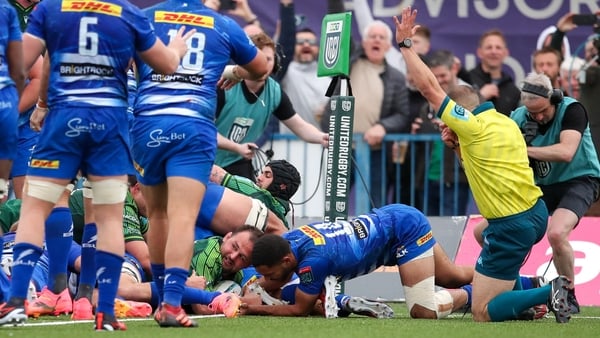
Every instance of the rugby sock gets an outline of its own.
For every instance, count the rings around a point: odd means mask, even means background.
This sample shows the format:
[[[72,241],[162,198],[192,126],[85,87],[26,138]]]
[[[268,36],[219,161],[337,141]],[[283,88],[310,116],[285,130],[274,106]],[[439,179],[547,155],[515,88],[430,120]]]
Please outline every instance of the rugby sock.
[[[88,298],[91,302],[92,294],[96,281],[95,257],[97,237],[97,227],[95,223],[89,223],[84,226],[84,229],[81,244],[81,264],[79,286],[75,300],[79,299],[83,297]]]
[[[343,294],[339,294],[335,296],[336,302],[336,303],[338,307],[338,316],[341,317],[347,317],[351,314],[351,310],[347,309],[347,304],[351,297]]]
[[[151,268],[153,279],[155,283],[156,288],[157,292],[158,301],[159,305],[161,303],[163,299],[163,295],[165,268],[164,264],[151,264]]]
[[[96,313],[101,312],[110,316],[114,316],[114,299],[116,298],[119,280],[123,261],[123,257],[116,255],[112,253],[99,250],[96,250],[96,259],[95,264],[97,268],[96,273],[98,288],[98,303]]]
[[[153,308],[157,308],[160,304],[160,298],[158,289],[156,284],[153,280],[153,282],[150,282],[151,292],[151,297],[150,304]]]
[[[7,301],[9,296],[10,288],[10,281],[7,276],[3,271],[0,271],[0,303],[3,303]]]
[[[53,209],[45,223],[46,244],[49,261],[48,289],[56,294],[62,292],[67,286],[67,264],[68,256],[72,241],[73,233],[71,213],[69,207],[58,207]]]
[[[211,303],[213,299],[221,294],[221,292],[215,292],[198,289],[185,286],[181,301],[182,304],[202,304],[207,305]]]
[[[164,285],[163,296],[163,302],[173,306],[180,306],[184,289],[185,283],[187,279],[188,275],[188,270],[180,268],[174,267],[165,269]]]
[[[488,307],[488,311],[491,321],[497,322],[515,319],[522,311],[538,304],[546,304],[550,290],[550,285],[548,285],[543,287],[526,290],[513,291],[501,293],[489,302]]]
[[[29,243],[22,242],[16,244],[13,248],[13,261],[11,281],[11,301],[15,301],[20,302],[26,299],[30,280],[35,266],[37,262],[43,253],[43,249],[42,248]],[[18,303],[10,302],[14,305],[23,305]]]
[[[520,290],[516,288],[518,286],[516,285],[520,280],[521,286],[521,290],[525,290],[534,288],[532,280],[529,277],[521,276],[520,277],[515,285],[514,291],[515,290]]]
[[[350,299],[350,296],[348,296],[343,294],[339,294],[335,297],[337,305],[340,310],[345,309],[346,309],[346,305]]]
[[[462,288],[467,294],[467,302],[466,300],[465,306],[470,307],[472,304],[472,285],[470,284],[465,285],[461,286],[461,290]]]

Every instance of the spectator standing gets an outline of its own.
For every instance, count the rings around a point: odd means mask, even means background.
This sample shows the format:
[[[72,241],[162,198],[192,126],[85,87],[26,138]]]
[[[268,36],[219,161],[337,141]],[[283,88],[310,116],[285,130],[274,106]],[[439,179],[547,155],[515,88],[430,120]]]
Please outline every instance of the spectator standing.
[[[542,47],[544,48],[535,51],[532,56],[533,60],[533,70],[537,73],[542,73],[549,77],[551,81],[553,88],[560,88],[560,82],[559,78],[560,72],[560,66],[562,61],[562,57],[559,51],[551,47]]]
[[[509,51],[504,34],[499,30],[494,29],[484,33],[480,38],[477,53],[480,63],[473,69],[469,71],[471,83],[479,92],[483,100],[491,101],[498,111],[508,116],[519,104],[519,97],[520,93],[511,76],[502,70],[504,60],[509,55]]]
[[[319,45],[319,40],[314,32],[309,28],[302,28],[296,34],[296,41],[293,59],[290,63],[286,73],[281,82],[282,87],[289,96],[291,102],[298,114],[306,121],[314,126],[318,127],[326,105],[329,99],[325,95],[330,82],[330,78],[317,76]],[[290,133],[290,130],[280,125],[281,133]]]
[[[441,141],[431,142],[429,152],[426,148],[424,143],[417,144],[418,147],[416,151],[417,160],[415,172],[417,176],[415,179],[418,189],[421,193],[418,199],[419,203],[427,204],[426,214],[437,216],[465,215],[470,193],[469,186],[463,168],[457,161],[455,154],[447,149]],[[436,50],[427,57],[429,67],[443,90],[448,93],[459,85],[469,86],[466,82],[456,77],[460,66],[455,63],[453,53],[447,50]],[[440,122],[435,113],[427,102],[421,108],[421,114],[412,122],[413,133],[440,133]]]
[[[560,74],[559,76],[560,88],[563,92],[565,96],[569,96],[579,100],[580,96],[580,87],[579,80],[580,72],[583,68],[585,64],[584,60],[578,57],[573,57],[569,58],[565,58],[560,67]]]

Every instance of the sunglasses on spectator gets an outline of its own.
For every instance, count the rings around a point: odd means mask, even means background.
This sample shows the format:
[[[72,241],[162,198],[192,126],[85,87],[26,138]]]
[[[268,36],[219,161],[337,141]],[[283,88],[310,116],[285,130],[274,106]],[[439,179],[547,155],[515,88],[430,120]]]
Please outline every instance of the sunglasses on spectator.
[[[307,43],[312,46],[316,46],[317,44],[317,40],[315,39],[297,39],[296,42],[297,45],[302,45],[306,43]]]

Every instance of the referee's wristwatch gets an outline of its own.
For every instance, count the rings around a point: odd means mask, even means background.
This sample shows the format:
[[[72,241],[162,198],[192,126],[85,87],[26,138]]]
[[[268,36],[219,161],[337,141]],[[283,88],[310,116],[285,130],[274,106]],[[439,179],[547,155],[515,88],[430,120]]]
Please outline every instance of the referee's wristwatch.
[[[412,40],[409,38],[405,38],[404,40],[398,43],[398,47],[403,48],[408,48],[412,47]]]

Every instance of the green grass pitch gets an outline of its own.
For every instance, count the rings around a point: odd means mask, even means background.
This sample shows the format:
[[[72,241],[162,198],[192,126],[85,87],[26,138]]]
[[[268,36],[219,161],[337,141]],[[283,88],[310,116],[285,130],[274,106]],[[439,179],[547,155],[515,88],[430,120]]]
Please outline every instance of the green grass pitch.
[[[71,322],[68,316],[54,317],[45,317],[36,320],[30,319],[25,326],[14,327],[8,326],[0,327],[0,338],[7,337],[45,338],[88,337],[99,334],[112,334],[122,337],[156,338],[169,337],[187,338],[212,337],[218,338],[225,337],[266,337],[270,338],[285,337],[329,338],[334,337],[354,338],[405,337],[420,337],[431,338],[435,337],[452,338],[475,337],[479,338],[520,337],[542,338],[559,337],[597,337],[600,331],[600,307],[582,307],[582,313],[574,316],[568,324],[557,324],[552,314],[546,318],[534,321],[512,321],[500,323],[474,323],[470,314],[453,314],[448,318],[440,320],[417,320],[409,318],[405,304],[390,304],[395,310],[395,317],[391,319],[376,319],[352,315],[347,318],[327,319],[319,317],[302,317],[298,318],[250,316],[228,319],[220,316],[196,318],[200,327],[194,328],[161,328],[151,319],[143,319],[125,320],[129,330],[124,332],[98,333],[93,331],[91,322]]]

